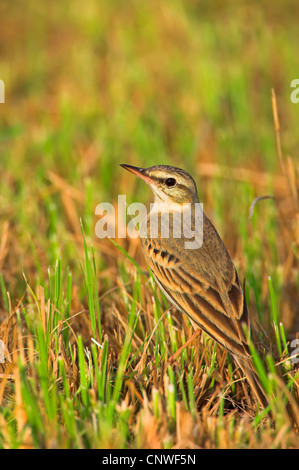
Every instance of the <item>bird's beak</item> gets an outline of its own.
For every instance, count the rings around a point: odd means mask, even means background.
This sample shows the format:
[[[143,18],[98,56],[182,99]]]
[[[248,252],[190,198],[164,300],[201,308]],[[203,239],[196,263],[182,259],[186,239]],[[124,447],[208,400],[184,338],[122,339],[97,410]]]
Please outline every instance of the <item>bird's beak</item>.
[[[152,184],[154,181],[153,179],[146,174],[146,169],[125,164],[121,164],[120,166],[137,176],[144,180],[147,184],[152,185]]]

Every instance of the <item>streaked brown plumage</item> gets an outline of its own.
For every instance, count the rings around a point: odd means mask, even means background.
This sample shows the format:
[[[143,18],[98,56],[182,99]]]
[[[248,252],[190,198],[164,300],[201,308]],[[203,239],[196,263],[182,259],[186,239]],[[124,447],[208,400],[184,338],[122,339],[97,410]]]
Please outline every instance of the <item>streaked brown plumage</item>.
[[[247,342],[243,328],[244,323],[250,331],[250,322],[248,310],[244,293],[233,263],[218,233],[211,222],[203,213],[203,242],[199,248],[186,249],[184,237],[176,238],[172,237],[172,218],[170,214],[170,237],[166,238],[159,236],[152,238],[150,228],[151,219],[149,214],[141,229],[145,238],[141,238],[142,248],[146,261],[152,272],[159,286],[168,298],[179,310],[188,315],[194,323],[230,352],[243,371],[257,398],[264,408],[267,404],[267,399],[253,366]],[[125,165],[121,166],[145,180],[152,190],[158,207],[165,207],[172,213],[181,208],[183,203],[191,203],[191,220],[195,227],[195,203],[199,203],[195,181],[188,173],[181,169],[163,165],[142,169]]]

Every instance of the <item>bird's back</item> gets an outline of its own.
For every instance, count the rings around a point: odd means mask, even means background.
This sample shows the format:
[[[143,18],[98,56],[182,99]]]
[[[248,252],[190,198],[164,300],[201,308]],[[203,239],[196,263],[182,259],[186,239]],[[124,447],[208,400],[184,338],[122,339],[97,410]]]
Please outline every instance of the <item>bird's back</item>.
[[[186,237],[174,238],[172,234],[173,226],[170,219],[170,228],[169,237],[151,237],[151,218],[149,213],[143,229],[145,237],[141,238],[142,249],[147,263],[156,279],[168,297],[179,309],[183,311],[201,328],[233,354],[245,358],[249,357],[248,348],[242,326],[243,321],[249,327],[248,311],[242,287],[239,280],[233,263],[218,233],[208,218],[203,213],[202,218],[203,234],[201,246],[196,248],[186,248]],[[191,225],[195,226],[195,213],[193,210],[191,218]]]

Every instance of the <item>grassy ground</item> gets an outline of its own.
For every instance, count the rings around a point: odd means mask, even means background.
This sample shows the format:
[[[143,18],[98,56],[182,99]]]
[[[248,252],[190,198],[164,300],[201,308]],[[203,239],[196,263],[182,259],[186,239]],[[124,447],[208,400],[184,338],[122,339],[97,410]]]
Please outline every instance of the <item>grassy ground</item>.
[[[298,157],[299,106],[290,101],[290,82],[299,75],[297,2],[251,2],[251,6],[237,6],[235,2],[158,1],[144,2],[129,0],[125,2],[95,1],[52,2],[45,7],[40,1],[1,3],[0,56],[0,79],[5,81],[6,104],[0,104],[0,135],[0,338],[4,344],[5,361],[0,366],[0,447],[121,448],[285,448],[298,447],[299,405],[299,381],[294,362],[289,360],[298,326]],[[194,331],[186,318],[169,306],[147,273],[137,239],[98,240],[95,235],[95,206],[102,201],[117,203],[117,194],[126,194],[128,203],[135,201],[150,202],[149,190],[119,167],[119,162],[145,166],[167,163],[185,168],[194,175],[205,210],[221,234],[242,278],[246,278],[246,291],[251,314],[264,327],[259,339],[270,350],[256,366],[269,394],[272,421],[259,410],[241,374],[224,351],[202,333],[193,338]],[[275,90],[281,131],[274,126],[271,89]],[[254,198],[266,195],[276,196],[258,203],[250,220],[248,211]],[[281,138],[281,156],[276,141]]]

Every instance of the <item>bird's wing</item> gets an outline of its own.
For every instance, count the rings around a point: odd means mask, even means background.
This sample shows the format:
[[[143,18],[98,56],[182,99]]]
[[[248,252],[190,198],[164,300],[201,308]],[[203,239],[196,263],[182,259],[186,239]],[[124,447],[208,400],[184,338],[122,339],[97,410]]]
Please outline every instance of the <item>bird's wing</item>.
[[[182,243],[178,250],[178,241],[158,239],[152,239],[142,246],[146,260],[156,280],[172,303],[179,309],[183,311],[201,328],[233,354],[242,357],[249,357],[248,348],[242,326],[243,321],[248,325],[248,311],[243,291],[233,264],[219,236],[215,230],[218,237],[214,241],[214,247],[209,243],[208,232],[206,240],[201,247],[195,250],[185,250]],[[216,246],[221,242],[223,246]]]

